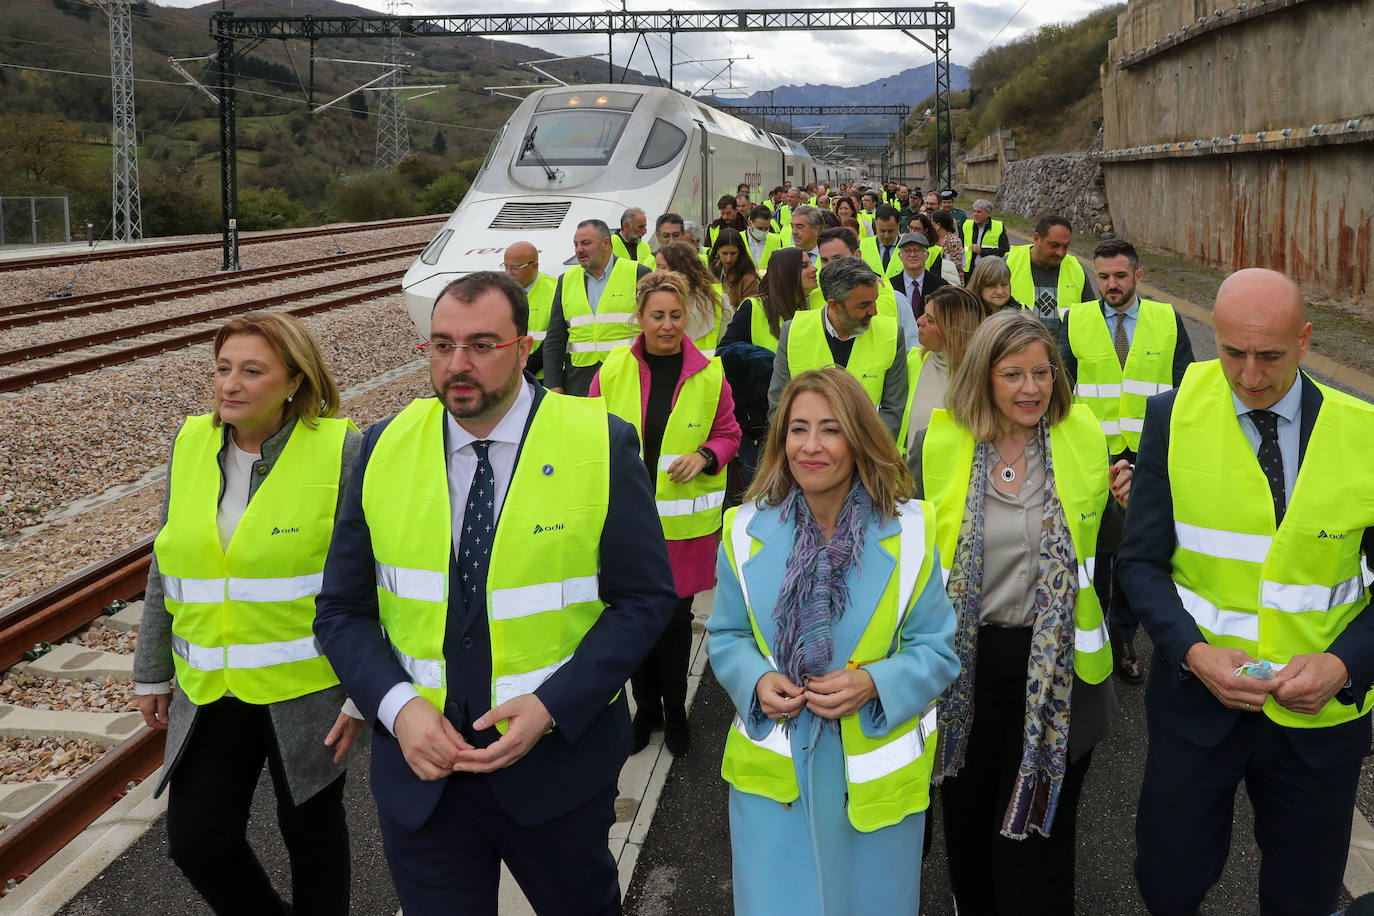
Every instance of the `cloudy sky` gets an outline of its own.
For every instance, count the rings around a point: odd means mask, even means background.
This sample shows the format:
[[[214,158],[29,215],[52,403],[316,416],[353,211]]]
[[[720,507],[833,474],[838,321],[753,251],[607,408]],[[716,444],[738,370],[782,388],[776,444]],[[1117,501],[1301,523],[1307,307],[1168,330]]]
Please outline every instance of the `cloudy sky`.
[[[734,85],[752,91],[808,82],[857,85],[931,62],[932,54],[899,32],[842,31],[827,36],[792,32],[776,34],[682,35],[675,40],[676,60],[741,57],[731,68]],[[955,20],[951,56],[954,63],[967,65],[991,43],[1000,44],[1048,22],[1073,21],[1113,0],[1008,0],[1000,4],[954,0]],[[414,0],[401,11],[411,14],[490,12],[589,11],[601,8],[620,10],[620,0],[507,0],[486,4],[472,0]],[[513,36],[510,40],[547,49],[553,54],[605,53],[605,38]],[[695,89],[724,66],[724,62],[681,66],[675,71],[679,88]],[[721,3],[631,1],[628,9],[644,11],[671,8],[678,10],[730,8]],[[808,5],[792,0],[757,0],[732,8],[795,7]],[[616,64],[623,64],[635,41],[633,35],[616,38]],[[652,49],[660,68],[666,68],[667,36],[652,37]],[[641,42],[630,66],[652,74],[653,69]],[[387,0],[349,0],[356,5],[385,12]],[[184,7],[200,5],[205,0],[156,0],[159,4]],[[859,48],[878,48],[880,53],[858,53]],[[711,86],[725,87],[724,73]],[[874,6],[896,5],[877,1]]]

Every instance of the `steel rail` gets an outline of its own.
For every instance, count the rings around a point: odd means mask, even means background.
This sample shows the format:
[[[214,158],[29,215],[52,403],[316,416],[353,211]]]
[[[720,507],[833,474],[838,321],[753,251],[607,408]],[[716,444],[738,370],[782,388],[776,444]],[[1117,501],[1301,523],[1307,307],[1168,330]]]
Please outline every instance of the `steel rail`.
[[[219,273],[55,300],[45,300],[0,307],[0,323],[0,330],[46,323],[143,305],[166,300],[174,293],[179,297],[193,296],[215,291],[261,284],[329,270],[343,269],[419,253],[425,246],[421,244],[408,244],[338,256],[331,256],[247,270],[231,275]]]
[[[105,606],[141,592],[145,584],[152,554],[153,538],[148,538],[113,558],[84,570],[44,591],[0,609],[0,670],[7,669],[22,660],[24,653],[39,643],[57,641],[70,635],[96,618]]]
[[[0,392],[14,391],[27,387],[139,359],[211,340],[218,329],[209,328],[52,366],[0,376]],[[287,313],[300,317],[338,308],[386,295],[392,290],[371,288],[335,299],[330,299],[287,310]],[[356,287],[364,282],[376,282],[402,277],[405,271],[396,271],[389,274],[368,278],[364,281],[353,281]],[[300,298],[301,294],[293,293],[273,298],[275,305],[290,298]],[[261,307],[269,300],[257,300],[250,306],[241,307],[242,312]],[[312,296],[325,292],[324,288],[307,293]]]
[[[178,316],[163,318],[0,352],[0,366],[17,363],[145,335],[169,329],[218,319],[232,315],[281,304],[292,300],[312,297],[403,276],[405,270],[392,270],[379,274],[320,286],[309,290],[285,293],[197,311]]]
[[[0,274],[20,270],[65,266],[94,261],[112,260],[216,249],[222,244],[219,240],[166,244],[149,244],[137,248],[90,250],[79,254],[40,256],[4,260],[0,260]],[[240,245],[285,241],[324,236],[438,223],[449,219],[448,214],[370,223],[364,223],[267,233],[238,239]]]

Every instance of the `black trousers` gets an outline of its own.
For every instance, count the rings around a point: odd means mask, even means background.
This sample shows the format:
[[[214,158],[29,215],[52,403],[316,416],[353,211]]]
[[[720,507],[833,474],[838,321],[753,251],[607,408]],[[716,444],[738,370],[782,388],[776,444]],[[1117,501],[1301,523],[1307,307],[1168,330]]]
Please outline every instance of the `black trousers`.
[[[1092,752],[1068,764],[1049,838],[1032,832],[1024,841],[1003,837],[1000,832],[1022,756],[1027,666],[1032,628],[983,627],[979,629],[975,675],[974,715],[962,771],[940,783],[945,841],[948,852],[952,888],[960,914],[979,916],[1069,916],[1074,913],[1075,840],[1077,808]]]
[[[345,914],[349,910],[350,852],[343,802],[344,775],[299,805],[292,804],[268,708],[227,697],[200,707],[194,727],[171,777],[167,816],[169,855],[215,913],[266,916],[270,914]],[[293,907],[282,902],[245,838],[251,803],[265,761],[270,772],[277,801],[278,820],[291,864]]]
[[[1321,771],[1304,765],[1281,728],[1259,712],[1243,713],[1229,735],[1211,749],[1194,746],[1148,716],[1149,745],[1136,825],[1135,874],[1147,909],[1156,916],[1186,916],[1195,912],[1222,873],[1230,848],[1236,790],[1242,779],[1254,810],[1255,836],[1260,849],[1259,912],[1264,916],[1326,916],[1336,909],[1346,865],[1360,762]],[[1249,910],[1252,901],[1228,901],[1228,909],[1235,912]]]
[[[648,713],[655,722],[662,719],[662,710],[685,710],[687,682],[691,645],[694,595],[679,599],[666,628],[649,654],[631,675],[631,686],[638,714]]]
[[[608,832],[615,819],[614,803],[618,788],[613,783],[579,807],[551,821],[530,828],[516,824],[496,803],[486,776],[459,773],[448,778],[434,814],[416,831],[400,827],[379,807],[379,821],[387,859],[405,916],[497,916],[500,865],[504,861],[536,912],[542,915],[615,916],[621,912],[617,865],[608,847]]]

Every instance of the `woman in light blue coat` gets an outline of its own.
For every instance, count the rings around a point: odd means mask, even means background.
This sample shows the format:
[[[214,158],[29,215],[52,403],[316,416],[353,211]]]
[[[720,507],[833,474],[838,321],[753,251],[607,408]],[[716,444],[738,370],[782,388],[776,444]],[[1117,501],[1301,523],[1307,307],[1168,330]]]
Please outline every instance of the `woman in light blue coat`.
[[[913,483],[887,431],[857,381],[841,368],[800,373],[783,393],[758,476],[743,506],[727,514],[708,644],[713,670],[737,707],[721,773],[729,781],[735,912],[739,914],[917,914],[923,832],[935,742],[933,703],[959,671],[953,645],[954,615],[942,585],[934,543],[933,511],[909,498]]]

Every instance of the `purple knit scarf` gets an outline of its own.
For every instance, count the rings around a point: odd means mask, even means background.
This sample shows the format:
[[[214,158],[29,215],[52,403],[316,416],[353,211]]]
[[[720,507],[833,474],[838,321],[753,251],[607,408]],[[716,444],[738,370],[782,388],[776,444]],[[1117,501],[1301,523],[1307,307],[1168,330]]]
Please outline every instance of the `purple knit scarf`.
[[[856,479],[839,512],[836,531],[827,542],[799,487],[795,485],[780,505],[780,515],[795,522],[792,550],[785,567],[784,578],[772,616],[777,632],[773,651],[780,671],[796,685],[804,685],[805,677],[823,675],[831,670],[834,652],[833,625],[845,611],[849,601],[847,577],[851,565],[856,567],[864,546],[865,529],[871,515],[871,500],[861,480]]]

